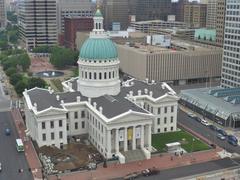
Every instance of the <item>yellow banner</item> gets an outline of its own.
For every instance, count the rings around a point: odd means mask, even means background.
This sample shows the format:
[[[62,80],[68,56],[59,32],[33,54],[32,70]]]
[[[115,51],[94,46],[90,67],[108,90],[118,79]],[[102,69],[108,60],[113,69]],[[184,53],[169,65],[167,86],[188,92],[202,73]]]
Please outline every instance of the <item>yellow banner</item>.
[[[133,134],[133,129],[131,128],[127,130],[128,136],[128,140],[132,140]]]

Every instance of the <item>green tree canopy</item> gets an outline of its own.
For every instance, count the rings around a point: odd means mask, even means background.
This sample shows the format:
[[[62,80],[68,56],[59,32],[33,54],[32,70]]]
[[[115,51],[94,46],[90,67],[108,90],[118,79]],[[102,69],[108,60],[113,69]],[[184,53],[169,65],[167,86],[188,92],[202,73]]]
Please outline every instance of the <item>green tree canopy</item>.
[[[33,77],[29,79],[28,82],[28,89],[35,88],[33,87],[45,88],[46,84],[46,83],[43,79],[39,78],[38,78]]]
[[[18,61],[18,65],[20,65],[22,67],[23,71],[26,71],[29,67],[31,65],[31,61],[27,53],[26,53],[19,55]]]
[[[50,61],[55,67],[60,68],[64,68],[66,66],[73,65],[77,62],[78,52],[72,50],[67,48],[64,48],[56,46],[51,48],[51,52]]]
[[[23,79],[23,77],[20,73],[17,73],[10,75],[10,83],[15,86],[17,83]]]
[[[51,49],[50,47],[46,45],[47,46],[39,46],[33,49],[33,52],[36,53],[50,53]]]
[[[27,88],[27,85],[25,81],[22,80],[18,82],[15,87],[15,90],[19,96],[22,96],[23,91]]]
[[[11,76],[11,75],[16,73],[17,71],[18,70],[14,67],[11,67],[6,70],[6,74],[7,76]]]

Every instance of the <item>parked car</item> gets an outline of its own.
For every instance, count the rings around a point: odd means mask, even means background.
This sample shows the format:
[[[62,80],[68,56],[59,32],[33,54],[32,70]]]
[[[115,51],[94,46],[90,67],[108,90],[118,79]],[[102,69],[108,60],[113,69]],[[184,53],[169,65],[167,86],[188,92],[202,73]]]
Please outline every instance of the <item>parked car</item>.
[[[154,168],[149,168],[142,171],[142,175],[145,176],[149,176],[158,174],[160,172],[157,168],[153,167]]]
[[[238,139],[233,135],[228,135],[228,143],[234,146],[237,146],[238,144]]]
[[[187,115],[192,118],[196,117],[196,115],[190,112],[188,112]]]
[[[193,118],[198,122],[201,122],[201,118],[200,118],[196,116],[196,117]]]
[[[2,165],[0,161],[0,173],[2,170]]]
[[[227,133],[222,129],[219,129],[216,131],[224,136],[227,136]]]
[[[8,128],[6,128],[5,131],[5,135],[9,136],[11,134],[11,130]]]
[[[136,178],[142,174],[138,172],[132,172],[134,173],[130,173],[126,175],[123,179],[126,180],[132,180]]]
[[[90,170],[96,170],[97,166],[97,164],[95,163],[90,163],[87,165],[87,169]]]
[[[202,124],[206,126],[209,126],[211,124],[207,123],[209,122],[203,119],[201,120],[201,124]]]
[[[225,140],[226,138],[226,137],[219,133],[217,134],[217,138],[219,138],[221,140]]]
[[[217,131],[218,128],[215,126],[211,124],[211,125],[208,126],[211,130],[216,131]]]

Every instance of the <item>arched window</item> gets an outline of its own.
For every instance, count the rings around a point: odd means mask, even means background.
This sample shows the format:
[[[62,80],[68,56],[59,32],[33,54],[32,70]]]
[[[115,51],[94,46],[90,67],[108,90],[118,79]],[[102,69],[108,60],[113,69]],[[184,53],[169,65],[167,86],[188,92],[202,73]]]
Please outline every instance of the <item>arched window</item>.
[[[92,79],[91,72],[89,72],[89,79]]]
[[[81,72],[82,78],[84,78],[84,72],[83,71]]]
[[[114,79],[115,76],[115,72],[113,70],[112,74],[113,73],[112,75]]]
[[[94,72],[94,79],[97,79],[97,74],[98,73]]]
[[[98,23],[94,24],[96,25],[96,29],[98,29]]]
[[[99,73],[99,78],[101,81],[102,77],[102,73]]]
[[[107,74],[108,73],[104,72],[104,79],[107,79]]]
[[[87,72],[85,72],[85,77],[87,80]]]
[[[109,79],[111,79],[111,72],[109,72]]]

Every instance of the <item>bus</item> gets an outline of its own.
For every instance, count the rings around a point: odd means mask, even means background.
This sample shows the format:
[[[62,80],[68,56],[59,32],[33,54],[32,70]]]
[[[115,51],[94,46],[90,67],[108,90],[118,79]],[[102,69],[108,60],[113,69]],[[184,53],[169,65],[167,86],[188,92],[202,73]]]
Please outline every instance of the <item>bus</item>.
[[[24,151],[24,147],[23,143],[21,139],[16,139],[16,147],[18,152],[23,152]]]

